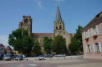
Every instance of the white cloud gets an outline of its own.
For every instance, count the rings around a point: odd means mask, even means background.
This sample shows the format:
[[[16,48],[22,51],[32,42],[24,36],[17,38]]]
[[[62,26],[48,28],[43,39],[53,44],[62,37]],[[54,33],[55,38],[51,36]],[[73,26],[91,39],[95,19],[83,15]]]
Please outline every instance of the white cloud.
[[[1,43],[5,46],[9,45],[8,44],[8,35],[0,35],[0,43]]]
[[[34,0],[38,7],[41,8],[42,8],[42,1],[40,0]]]

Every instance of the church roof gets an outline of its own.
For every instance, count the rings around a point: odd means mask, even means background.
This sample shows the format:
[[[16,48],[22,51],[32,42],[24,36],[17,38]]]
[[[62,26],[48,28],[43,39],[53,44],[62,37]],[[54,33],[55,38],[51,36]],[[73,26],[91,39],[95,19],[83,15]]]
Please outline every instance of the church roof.
[[[56,17],[56,21],[62,21],[62,19],[59,7],[57,7],[57,12]]]
[[[32,33],[32,36],[35,37],[53,37],[55,35],[52,33]]]

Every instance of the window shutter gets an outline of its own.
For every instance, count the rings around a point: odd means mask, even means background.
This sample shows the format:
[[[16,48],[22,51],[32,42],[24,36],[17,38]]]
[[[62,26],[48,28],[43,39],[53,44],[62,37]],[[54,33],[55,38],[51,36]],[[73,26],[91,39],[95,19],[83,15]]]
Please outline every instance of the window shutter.
[[[101,33],[102,31],[102,23],[100,24],[101,28]]]
[[[95,45],[93,43],[93,53],[95,53]]]
[[[88,45],[86,45],[86,53],[89,53]]]
[[[102,52],[101,43],[99,41],[99,51]]]
[[[97,25],[96,27],[96,31],[97,33],[95,34],[99,34],[98,27]]]
[[[86,32],[84,32],[84,38],[86,38]]]
[[[91,45],[89,46],[90,54],[92,52]]]

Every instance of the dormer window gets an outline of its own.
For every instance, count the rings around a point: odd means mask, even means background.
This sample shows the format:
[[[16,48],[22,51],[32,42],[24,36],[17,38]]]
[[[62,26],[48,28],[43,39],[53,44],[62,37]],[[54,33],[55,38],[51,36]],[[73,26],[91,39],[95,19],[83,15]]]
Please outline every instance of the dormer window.
[[[97,15],[95,16],[97,17],[102,17],[102,12],[101,12]]]
[[[102,17],[102,13],[101,13],[99,17]]]

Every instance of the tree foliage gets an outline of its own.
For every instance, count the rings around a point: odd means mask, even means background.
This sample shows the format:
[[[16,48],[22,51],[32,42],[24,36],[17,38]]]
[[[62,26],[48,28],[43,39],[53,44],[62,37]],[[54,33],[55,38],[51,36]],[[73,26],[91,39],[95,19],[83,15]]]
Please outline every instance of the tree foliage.
[[[37,40],[35,40],[34,47],[33,46],[33,51],[36,57],[37,56],[41,54],[41,48],[39,44],[39,41]]]
[[[81,54],[82,54],[83,50],[82,41],[82,36],[81,32],[83,28],[82,26],[78,26],[78,30],[77,28],[76,33],[74,37],[72,37],[71,42],[69,46],[69,49],[72,55]]]
[[[9,45],[12,45],[10,46],[15,47],[13,48],[21,53],[25,54],[26,56],[30,56],[31,55],[32,47],[34,44],[33,38],[30,36],[26,30],[23,31],[19,29],[18,29],[14,31],[9,35]]]
[[[48,55],[49,54],[51,53],[51,49],[52,39],[51,39],[47,37],[45,37],[43,43],[44,41],[44,49]]]
[[[52,46],[52,49],[55,53],[56,51],[56,54],[66,53],[67,49],[66,51],[66,42],[64,38],[61,36],[59,35],[55,37],[54,38]]]

